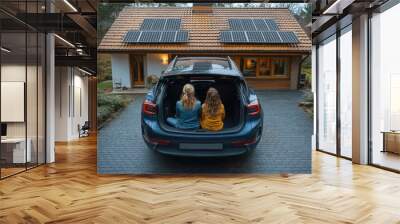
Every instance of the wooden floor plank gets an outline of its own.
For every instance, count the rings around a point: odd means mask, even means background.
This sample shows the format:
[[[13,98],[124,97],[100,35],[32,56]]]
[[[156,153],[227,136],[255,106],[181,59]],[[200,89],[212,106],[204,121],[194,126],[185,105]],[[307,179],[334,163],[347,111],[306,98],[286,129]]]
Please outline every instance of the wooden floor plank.
[[[126,175],[96,175],[96,137],[89,137],[75,142],[56,144],[56,163],[40,167],[6,179],[0,182],[0,223],[212,223],[400,223],[400,175],[368,166],[355,165],[348,161],[318,152],[313,152],[313,173],[309,175],[200,175],[161,176],[157,175],[134,176]]]

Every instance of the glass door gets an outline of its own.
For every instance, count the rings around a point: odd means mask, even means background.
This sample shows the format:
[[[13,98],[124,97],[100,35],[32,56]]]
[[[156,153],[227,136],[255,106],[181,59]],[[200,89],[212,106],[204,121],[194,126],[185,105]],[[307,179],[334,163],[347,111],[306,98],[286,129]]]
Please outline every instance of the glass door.
[[[46,54],[45,49],[46,41],[45,34],[41,33],[37,30],[7,14],[0,12],[0,76],[0,112],[1,133],[0,156],[0,178],[4,178],[37,166],[41,164],[45,163],[45,66]],[[0,4],[0,6],[13,6],[12,8],[22,15],[26,12],[31,13],[39,13],[43,11],[44,1],[36,1],[32,2],[22,1],[10,1]]]
[[[398,21],[400,21],[400,3],[381,13],[374,14],[371,20],[371,68],[370,119],[371,123],[370,128],[370,136],[372,143],[372,147],[370,153],[371,164],[395,170],[400,171],[400,102],[399,98],[400,94],[400,64],[398,58],[400,47],[399,43],[400,35],[399,29],[393,29],[398,26]]]
[[[1,97],[1,104],[0,108],[1,112],[1,124],[2,128],[1,145],[1,177],[6,177],[26,170],[27,162],[31,162],[30,141],[27,141],[26,93],[27,89],[27,67],[26,63],[27,59],[27,42],[25,30],[9,32],[2,31],[1,36]]]
[[[336,86],[337,78],[336,63],[336,35],[333,36],[322,42],[318,48],[318,72],[318,97],[317,101],[318,105],[318,143],[318,149],[329,153],[336,154],[337,147],[336,142],[337,125],[336,124],[336,99],[337,95]]]
[[[351,25],[340,31],[340,48],[339,50],[340,54],[340,107],[340,155],[348,158],[352,158],[352,27]]]

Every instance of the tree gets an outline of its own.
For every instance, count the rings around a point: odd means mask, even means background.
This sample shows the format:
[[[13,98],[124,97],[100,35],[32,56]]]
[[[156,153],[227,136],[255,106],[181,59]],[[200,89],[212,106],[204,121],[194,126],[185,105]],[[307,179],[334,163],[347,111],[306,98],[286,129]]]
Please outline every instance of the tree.
[[[130,4],[128,3],[111,3],[113,4],[107,3],[100,3],[98,7],[97,23],[98,23],[97,33],[98,37],[98,45],[102,39],[107,31],[114,21],[118,16],[119,12],[126,6]]]

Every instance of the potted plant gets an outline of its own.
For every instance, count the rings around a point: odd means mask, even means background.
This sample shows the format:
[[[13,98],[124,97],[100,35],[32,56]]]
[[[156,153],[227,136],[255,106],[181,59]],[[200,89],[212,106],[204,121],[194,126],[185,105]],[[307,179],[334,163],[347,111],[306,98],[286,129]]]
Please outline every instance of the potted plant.
[[[150,89],[151,88],[155,85],[156,85],[159,79],[160,78],[156,75],[148,75],[146,78],[146,87]]]

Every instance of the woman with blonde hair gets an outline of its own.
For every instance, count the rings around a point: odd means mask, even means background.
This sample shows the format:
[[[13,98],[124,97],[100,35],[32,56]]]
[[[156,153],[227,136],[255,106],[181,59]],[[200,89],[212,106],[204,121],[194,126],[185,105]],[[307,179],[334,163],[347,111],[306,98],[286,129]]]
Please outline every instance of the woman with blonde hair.
[[[171,117],[167,118],[167,121],[171,126],[182,129],[196,129],[200,127],[199,117],[201,108],[201,102],[196,99],[195,94],[195,90],[192,84],[185,84],[182,90],[182,94],[180,100],[176,102],[176,113],[175,117]]]
[[[212,87],[208,89],[206,98],[202,106],[201,125],[202,128],[207,130],[214,131],[218,131],[222,129],[224,124],[223,121],[225,117],[225,112],[224,105],[223,105],[218,92],[216,89]]]

